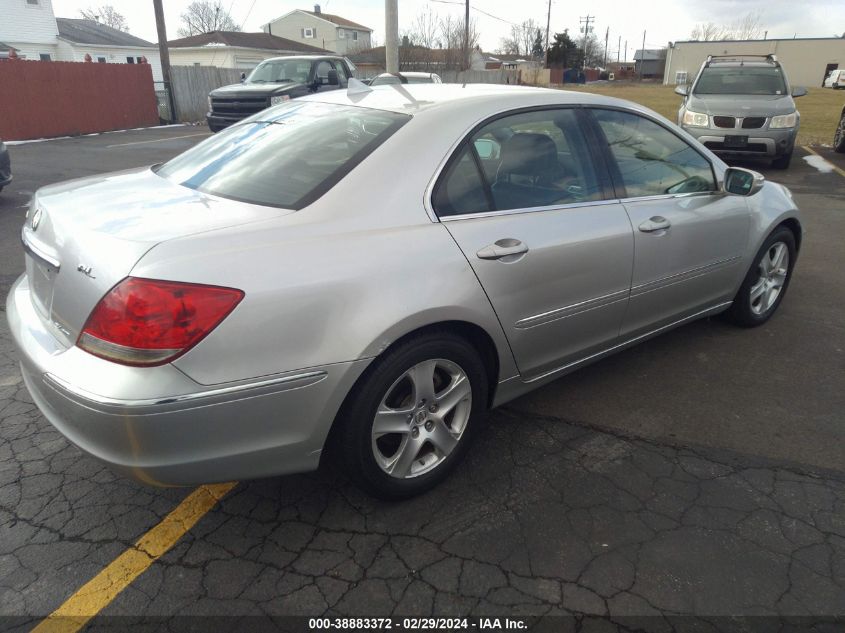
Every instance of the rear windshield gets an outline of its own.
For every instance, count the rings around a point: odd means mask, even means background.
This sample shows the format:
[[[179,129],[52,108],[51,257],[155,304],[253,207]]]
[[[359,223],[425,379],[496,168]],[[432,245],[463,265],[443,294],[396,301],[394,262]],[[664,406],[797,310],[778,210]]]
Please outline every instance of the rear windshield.
[[[785,81],[780,68],[776,67],[747,66],[727,67],[711,67],[704,68],[694,88],[694,94],[733,94],[756,95],[781,95],[786,94]]]
[[[159,167],[157,173],[170,181],[202,192],[256,204],[299,210],[320,197],[399,128],[410,119],[408,115],[358,107],[310,102],[293,101],[266,110],[213,136]]]
[[[246,81],[249,83],[283,83],[288,82],[307,83],[311,67],[311,60],[275,60],[261,63],[251,72]]]

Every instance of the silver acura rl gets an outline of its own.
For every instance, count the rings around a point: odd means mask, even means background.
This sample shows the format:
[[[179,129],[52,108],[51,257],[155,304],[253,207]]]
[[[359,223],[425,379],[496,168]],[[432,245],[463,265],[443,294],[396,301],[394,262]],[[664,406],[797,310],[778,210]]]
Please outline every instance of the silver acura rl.
[[[396,500],[434,487],[460,460],[488,410],[604,356],[690,321],[723,312],[742,327],[763,324],[776,311],[786,291],[803,236],[798,211],[789,190],[749,170],[729,167],[673,123],[633,103],[588,94],[508,86],[409,85],[352,88],[270,107],[160,165],[81,179],[42,188],[33,198],[22,233],[27,268],[7,299],[7,314],[28,389],[44,416],[79,448],[139,480],[164,486],[308,472],[325,460],[338,461],[368,493]]]

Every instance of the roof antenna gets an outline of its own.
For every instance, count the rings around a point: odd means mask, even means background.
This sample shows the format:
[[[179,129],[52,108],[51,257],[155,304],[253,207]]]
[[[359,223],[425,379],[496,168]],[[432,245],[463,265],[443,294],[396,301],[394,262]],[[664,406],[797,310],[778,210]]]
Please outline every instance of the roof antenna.
[[[364,95],[373,91],[373,88],[365,84],[361,81],[355,78],[350,78],[348,81],[347,96]]]

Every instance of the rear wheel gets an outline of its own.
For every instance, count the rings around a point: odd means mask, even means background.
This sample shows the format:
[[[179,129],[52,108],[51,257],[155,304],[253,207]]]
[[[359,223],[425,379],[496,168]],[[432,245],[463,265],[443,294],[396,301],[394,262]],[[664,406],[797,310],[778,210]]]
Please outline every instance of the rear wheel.
[[[479,419],[486,409],[488,387],[485,368],[477,352],[470,343],[450,333],[440,332],[409,339],[378,360],[365,376],[341,414],[338,446],[347,470],[355,482],[368,493],[384,499],[400,499],[426,492],[444,479],[463,457]]]
[[[833,146],[834,151],[841,153],[845,153],[845,111],[843,111],[834,135]]]
[[[779,169],[787,169],[790,164],[792,156],[792,151],[788,152],[790,153],[784,155],[777,158],[772,161],[772,167]]]
[[[764,323],[775,313],[788,287],[795,261],[796,252],[794,235],[789,229],[782,227],[775,230],[767,239],[759,251],[739,290],[727,315],[736,324],[746,327],[755,327]]]

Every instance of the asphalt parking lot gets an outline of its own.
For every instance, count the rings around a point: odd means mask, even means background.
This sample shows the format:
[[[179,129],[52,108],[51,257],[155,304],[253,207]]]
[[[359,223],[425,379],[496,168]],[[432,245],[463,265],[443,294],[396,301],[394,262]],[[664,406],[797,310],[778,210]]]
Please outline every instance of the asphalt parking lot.
[[[75,630],[94,613],[93,626],[160,623],[181,631],[195,615],[205,631],[223,621],[224,630],[278,616],[512,616],[559,615],[548,630],[577,630],[584,624],[672,630],[694,621],[696,630],[717,630],[735,622],[725,616],[745,616],[744,626],[778,626],[769,618],[789,616],[796,631],[845,613],[845,194],[845,156],[816,148],[837,170],[820,169],[803,149],[786,172],[750,165],[791,188],[804,215],[806,235],[792,285],[777,315],[765,327],[742,331],[715,319],[694,323],[591,366],[493,412],[464,464],[438,490],[408,502],[388,504],[366,497],[334,471],[234,484],[230,489],[155,489],[121,478],[77,450],[44,420],[23,387],[4,316],[0,313],[0,630]],[[11,146],[15,182],[0,195],[0,295],[24,269],[18,234],[29,196],[39,186],[69,178],[159,162],[205,138],[204,127],[170,127]],[[58,611],[81,619],[41,621]],[[141,565],[125,564],[128,552],[145,558]],[[110,570],[98,588],[89,583]],[[162,521],[173,530],[154,530]]]

